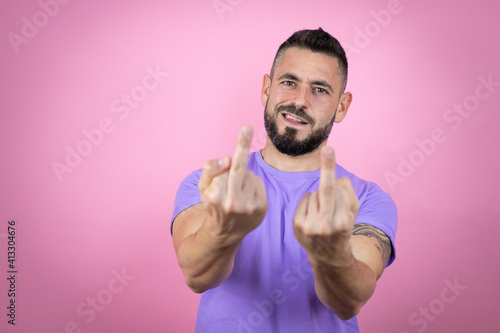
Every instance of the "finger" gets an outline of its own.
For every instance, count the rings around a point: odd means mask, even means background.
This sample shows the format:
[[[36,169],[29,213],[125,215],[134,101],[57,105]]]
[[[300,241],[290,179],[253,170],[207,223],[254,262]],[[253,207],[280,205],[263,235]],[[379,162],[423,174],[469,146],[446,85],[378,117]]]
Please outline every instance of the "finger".
[[[322,225],[323,219],[321,219],[321,215],[319,213],[320,209],[319,202],[319,191],[315,191],[310,194],[307,211],[307,219],[308,229],[311,234],[317,234],[320,230]]]
[[[356,217],[359,210],[360,205],[359,200],[354,190],[351,180],[347,177],[343,177],[339,179],[337,179],[337,186],[342,188],[346,193],[347,194],[346,198],[348,207],[352,214]]]
[[[325,214],[331,216],[335,209],[335,197],[336,185],[335,162],[335,154],[333,148],[326,146],[321,150],[320,160],[321,170],[320,174],[319,195],[319,202],[320,210]]]
[[[255,185],[256,183],[254,197],[256,201],[258,204],[258,206],[264,213],[267,212],[268,205],[267,202],[267,195],[265,186],[261,178],[255,175]]]
[[[335,214],[334,217],[334,229],[336,234],[347,236],[351,236],[352,230],[354,224],[355,216],[352,212],[352,207],[353,203],[348,190],[346,188],[346,184],[343,180],[341,183],[337,185]]]
[[[238,200],[232,201],[233,205],[232,204],[233,209],[239,212],[244,213],[248,213],[253,211],[255,202],[253,201],[256,185],[254,178],[255,176],[252,171],[247,171],[244,176],[244,180],[243,182],[241,194],[238,196]]]
[[[318,191],[313,191],[315,192],[310,193],[309,200],[308,208],[307,213],[308,211],[308,216],[310,217],[317,214],[319,210],[319,195]]]
[[[230,158],[227,156],[214,160],[210,160],[205,163],[198,184],[199,189],[202,194],[210,185],[215,177],[223,173],[228,170],[230,163]]]
[[[297,206],[293,222],[295,226],[303,225],[303,221],[305,221],[308,213],[308,209],[309,203],[310,193],[306,193],[302,198]]]
[[[244,185],[244,189],[247,194],[248,192],[249,198],[249,202],[251,206],[252,210],[264,213],[267,211],[267,203],[265,187],[261,179],[252,172],[248,172],[249,176],[246,180]],[[251,183],[252,187],[249,189],[247,189],[247,183]]]
[[[202,201],[209,203],[222,203],[226,196],[227,190],[227,182],[228,172],[225,172],[213,178],[211,183],[209,187],[203,192],[202,197]]]
[[[245,177],[247,166],[248,157],[253,133],[252,127],[248,126],[244,126],[239,133],[238,140],[229,171],[228,184],[228,194],[230,195],[235,193],[239,193],[242,187]]]

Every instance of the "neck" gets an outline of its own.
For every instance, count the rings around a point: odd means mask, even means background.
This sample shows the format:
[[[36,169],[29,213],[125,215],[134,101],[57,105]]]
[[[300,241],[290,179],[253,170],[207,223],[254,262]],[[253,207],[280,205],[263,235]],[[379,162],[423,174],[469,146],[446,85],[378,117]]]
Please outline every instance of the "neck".
[[[262,149],[261,154],[264,161],[271,166],[279,170],[289,172],[312,171],[320,169],[320,151],[322,147],[326,145],[326,140],[315,150],[310,153],[298,156],[290,156],[282,153],[277,150],[268,137],[266,142],[266,146]]]

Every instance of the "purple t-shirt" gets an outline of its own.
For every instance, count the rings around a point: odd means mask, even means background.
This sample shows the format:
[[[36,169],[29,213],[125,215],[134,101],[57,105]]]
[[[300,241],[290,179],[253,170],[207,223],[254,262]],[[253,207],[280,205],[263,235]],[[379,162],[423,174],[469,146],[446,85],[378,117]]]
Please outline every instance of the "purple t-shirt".
[[[262,158],[261,153],[250,153],[248,161],[248,168],[261,178],[266,188],[268,207],[268,211],[262,223],[245,237],[237,252],[232,273],[220,286],[202,293],[199,306],[196,327],[196,333],[215,332],[259,333],[290,332],[359,332],[358,322],[356,316],[344,322],[325,307],[316,296],[312,269],[305,251],[296,239],[293,230],[293,219],[297,205],[305,193],[318,190],[320,170],[304,172],[284,172],[269,166]],[[394,247],[397,223],[397,211],[393,200],[375,184],[361,179],[336,164],[336,178],[349,177],[360,202],[360,207],[355,223],[368,223],[381,230],[390,238]],[[183,180],[177,192],[172,222],[179,213],[190,206],[201,202],[198,186],[201,170],[196,170]],[[394,261],[395,252],[394,248],[388,265]]]

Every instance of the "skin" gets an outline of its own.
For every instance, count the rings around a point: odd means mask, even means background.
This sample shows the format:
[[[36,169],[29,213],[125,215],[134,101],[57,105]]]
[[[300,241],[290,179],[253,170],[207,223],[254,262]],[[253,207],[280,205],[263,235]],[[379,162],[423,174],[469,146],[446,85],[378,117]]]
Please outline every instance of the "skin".
[[[276,117],[279,133],[284,133],[285,126],[290,126],[298,129],[297,139],[303,139],[315,129],[322,127],[329,123],[335,114],[335,123],[340,123],[345,117],[352,100],[352,95],[349,91],[340,96],[340,79],[337,74],[338,62],[336,58],[296,47],[285,50],[281,63],[275,68],[273,81],[268,75],[264,75],[261,97],[262,105],[267,107],[267,112],[273,112],[280,105],[293,105],[304,108],[306,113],[314,119],[315,124],[297,125],[292,125],[281,116]],[[327,144],[326,140],[313,152],[297,157],[293,157],[280,153],[273,145],[268,137],[266,145],[262,152],[262,156],[266,162],[277,169],[290,172],[319,170],[320,166],[320,150]]]
[[[360,206],[349,178],[335,178],[335,151],[324,142],[314,151],[304,155],[293,157],[280,153],[268,139],[265,147],[260,153],[269,165],[284,171],[309,171],[321,169],[319,190],[305,195],[297,206],[293,223],[295,236],[307,253],[313,270],[317,297],[326,307],[340,318],[345,320],[355,316],[373,293],[376,283],[388,261],[391,249],[390,240],[379,230],[367,224],[353,224]],[[246,235],[261,224],[267,210],[266,191],[261,179],[246,169],[253,129],[245,125],[240,131],[234,155],[206,162],[199,183],[202,202],[183,211],[176,218],[173,225],[174,247],[188,286],[195,292],[201,292],[218,286],[231,274],[237,249]],[[283,133],[287,125],[297,128],[297,139],[304,139],[314,128],[325,126],[334,116],[337,123],[344,119],[352,99],[352,94],[348,92],[340,94],[340,80],[337,75],[338,63],[337,58],[295,47],[286,50],[282,60],[275,69],[273,80],[266,74],[263,81],[262,102],[268,112],[275,113],[277,106],[293,104],[304,109],[314,122],[303,124],[286,120],[282,114],[275,114],[279,132]]]

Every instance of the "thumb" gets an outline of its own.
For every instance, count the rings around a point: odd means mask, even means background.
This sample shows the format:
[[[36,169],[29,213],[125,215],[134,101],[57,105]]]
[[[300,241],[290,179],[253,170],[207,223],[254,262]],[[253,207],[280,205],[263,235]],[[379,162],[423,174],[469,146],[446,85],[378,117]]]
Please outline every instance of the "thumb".
[[[201,194],[205,191],[205,189],[209,187],[213,179],[219,175],[220,175],[228,170],[230,166],[230,157],[226,156],[215,160],[210,160],[205,163],[202,173],[199,180],[198,186]]]

